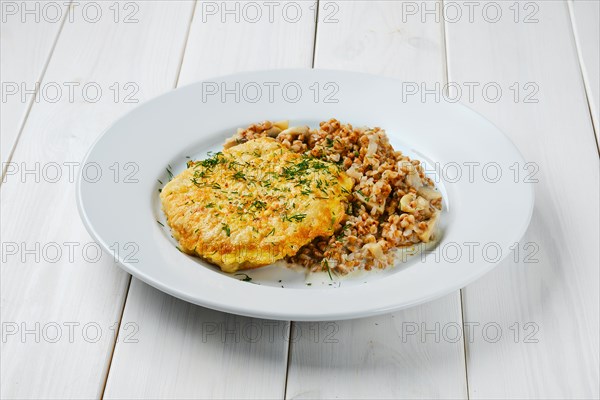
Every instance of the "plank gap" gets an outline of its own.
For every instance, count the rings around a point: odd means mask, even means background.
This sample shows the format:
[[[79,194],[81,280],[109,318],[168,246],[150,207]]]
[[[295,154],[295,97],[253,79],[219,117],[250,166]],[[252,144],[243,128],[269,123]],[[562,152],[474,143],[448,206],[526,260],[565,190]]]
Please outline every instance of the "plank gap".
[[[288,347],[286,365],[286,371],[284,385],[284,389],[282,398],[287,400],[287,390],[288,378],[290,367],[292,355],[292,342],[291,338],[293,325],[294,321],[290,321],[290,323],[288,329]]]
[[[596,124],[594,123],[593,108],[591,104],[591,95],[589,92],[588,87],[590,83],[584,71],[584,63],[581,46],[575,26],[576,23],[573,6],[573,1],[569,0],[567,3],[567,8],[568,12],[572,38],[574,46],[577,51],[577,59],[581,76],[584,91],[592,126],[592,131],[594,135],[596,146],[599,155],[600,157],[600,139]]]
[[[117,329],[111,352],[101,394],[100,399],[104,399],[104,396],[106,389],[116,347],[118,342],[118,338],[124,314],[125,309],[129,295],[131,285],[132,277],[133,276],[129,275],[125,296],[121,309]],[[173,88],[177,88],[182,67],[187,47],[187,44],[191,30],[192,25],[197,4],[197,0],[194,0],[188,24],[188,27],[183,44],[176,76]]]
[[[283,398],[287,399],[288,380],[292,357],[292,342],[291,337],[294,321],[290,321],[288,332],[288,344],[285,376]],[[314,69],[315,65],[316,52],[318,29],[320,0],[316,0],[315,7],[315,25],[313,37],[313,48],[312,55],[311,68]]]
[[[311,66],[314,70],[316,53],[317,39],[318,30],[319,12],[319,8],[320,6],[319,1],[321,0],[316,0],[315,7],[316,7],[315,14],[315,26],[314,30],[313,47],[313,53]]]
[[[466,392],[467,399],[470,399],[469,382],[468,373],[467,350],[467,344],[464,327],[465,325],[465,321],[464,314],[465,316],[464,307],[463,295],[464,297],[463,289],[460,289],[459,292],[461,312],[461,328],[463,332],[462,336],[463,344],[463,348],[464,368],[465,372],[464,374],[465,378]]]
[[[11,161],[26,123],[42,82],[57,44],[67,18],[71,11],[71,6],[72,0],[70,0],[67,6],[59,28],[43,66],[38,79],[35,83],[39,83],[39,85],[35,85],[35,89],[32,97],[28,104],[25,112],[19,125],[17,134],[14,140],[6,160],[4,162],[4,166],[2,169],[0,183],[0,187],[2,186],[8,166]]]
[[[466,392],[466,398],[470,400],[469,379],[468,375],[467,348],[468,344],[466,339],[464,326],[465,326],[463,293],[463,289],[459,289],[460,319],[461,323],[463,351],[465,388]],[[448,40],[448,25],[446,21],[445,10],[444,4],[446,0],[441,0],[441,9],[445,16],[441,19],[442,37],[442,42],[444,51],[443,55],[445,79],[445,83],[448,84],[449,82]]]
[[[183,65],[184,60],[188,42],[191,31],[197,4],[197,0],[194,0],[194,3],[192,7],[191,14],[187,31],[185,37],[181,54],[179,65],[175,79],[174,88],[178,88],[180,76]]]
[[[106,388],[107,383],[111,368],[115,350],[117,344],[122,322],[123,317],[125,308],[127,301],[131,284],[132,277],[133,276],[129,275],[129,279],[127,283],[127,287],[125,291],[125,296],[122,304],[121,311],[119,316],[119,320],[116,331],[115,340],[114,340],[105,376],[101,394],[99,399],[103,399]]]
[[[444,75],[446,85],[449,83],[449,74],[448,51],[448,41],[447,39],[448,35],[444,4],[445,0],[441,0],[441,8],[444,15],[441,21],[441,27],[442,33],[441,33],[443,49]]]

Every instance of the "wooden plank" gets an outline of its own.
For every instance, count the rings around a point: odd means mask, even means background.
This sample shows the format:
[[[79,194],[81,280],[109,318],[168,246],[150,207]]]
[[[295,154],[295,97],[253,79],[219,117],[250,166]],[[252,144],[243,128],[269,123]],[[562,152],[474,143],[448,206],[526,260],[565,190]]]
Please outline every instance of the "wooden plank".
[[[171,88],[176,77],[192,10],[190,2],[153,2],[132,3],[127,9],[121,5],[119,18],[116,23],[113,2],[80,3],[73,11],[73,22],[66,22],[43,81],[52,82],[63,89],[61,98],[45,97],[33,106],[13,157],[17,170],[9,170],[2,188],[2,263],[1,278],[3,335],[1,357],[2,398],[99,398],[103,390],[115,340],[114,332],[120,317],[130,277],[115,265],[111,255],[100,252],[80,222],[75,201],[75,172],[86,151],[101,131],[119,115],[135,106],[134,100],[142,101]],[[68,83],[73,83],[73,98],[69,97]],[[25,169],[40,172],[21,175]],[[96,7],[101,7],[101,17],[97,18]],[[88,3],[88,14],[81,14]],[[98,98],[96,88],[103,90]]]
[[[465,398],[467,389],[462,339],[446,334],[453,327],[461,327],[461,309],[459,291],[434,302],[387,315],[364,319],[317,324],[305,323],[294,323],[298,338],[291,343],[291,358],[288,374],[286,398]],[[315,67],[345,69],[387,75],[415,83],[432,85],[445,82],[445,66],[443,26],[432,19],[425,24],[419,19],[404,18],[415,2],[353,2],[336,2],[337,9],[327,2],[321,4],[315,60]],[[339,22],[325,23],[333,19]]]
[[[525,3],[519,3],[520,16],[516,24],[512,3],[481,3],[473,23],[465,19],[447,26],[449,80],[457,82],[477,82],[481,89],[487,82],[502,88],[503,96],[494,103],[496,95],[490,91],[487,102],[480,90],[475,92],[475,100],[470,106],[491,120],[513,140],[528,161],[535,163],[531,169],[519,165],[520,179],[537,168],[536,203],[530,228],[514,254],[495,270],[463,291],[465,321],[476,325],[467,342],[469,393],[472,398],[598,398],[599,262],[598,247],[599,189],[598,158],[566,2],[533,2],[526,10]],[[500,4],[502,16],[496,23],[496,8]],[[487,21],[481,15],[486,6],[488,10]],[[517,96],[510,86],[522,89]],[[522,20],[527,14],[529,23]]]
[[[247,1],[237,1],[228,5],[217,2],[198,3],[181,73],[180,85],[216,76],[245,71],[270,68],[295,68],[310,67],[312,58],[314,35],[315,1],[282,1],[275,4]]]
[[[0,163],[7,161],[31,106],[35,101],[35,95],[27,92],[35,90],[36,83],[42,80],[48,62],[51,56],[54,44],[67,15],[67,6],[60,2],[56,2],[56,8],[44,10],[41,2],[28,5],[18,2],[1,1],[0,6],[2,13],[2,22],[0,26],[0,65],[2,88],[2,99],[0,105],[0,112],[2,116],[0,120]]]
[[[105,398],[283,398],[287,360],[289,323],[253,319],[221,313],[186,303],[160,292],[133,278],[123,317],[123,323],[139,325],[140,341],[134,345],[119,342],[116,347],[105,394]],[[213,76],[250,69],[305,67],[311,66],[314,28],[314,13],[310,8],[313,2],[291,2],[277,3],[272,20],[268,20],[268,9],[259,4],[263,18],[253,23],[256,14],[243,14],[244,2],[229,2],[226,7],[234,13],[225,15],[221,3],[207,2],[197,4],[179,81],[180,85]],[[302,7],[302,17],[296,21],[291,9],[284,19],[281,12],[284,7],[295,7],[295,3]]]
[[[568,0],[578,52],[589,104],[595,128],[597,142],[600,143],[599,123],[600,103],[600,1],[596,0]]]

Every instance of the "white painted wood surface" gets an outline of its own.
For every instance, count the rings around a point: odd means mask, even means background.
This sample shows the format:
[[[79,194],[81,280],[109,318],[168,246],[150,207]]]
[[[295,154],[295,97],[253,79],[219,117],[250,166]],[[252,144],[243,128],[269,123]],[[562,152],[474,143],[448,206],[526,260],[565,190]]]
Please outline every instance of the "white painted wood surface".
[[[443,326],[461,325],[461,309],[459,291],[434,302],[380,317],[334,322],[328,324],[294,323],[299,336],[291,345],[287,390],[287,398],[389,398],[398,399],[467,398],[463,340],[452,341],[436,339],[435,335],[421,336],[425,329],[440,332]],[[414,18],[403,23],[402,14],[407,5],[403,2],[353,2],[339,2],[339,8],[333,16],[338,22],[319,24],[315,57],[315,68],[344,69],[386,75],[419,85],[423,82],[431,86],[437,82],[445,84],[445,60],[443,24],[432,19],[426,23]],[[331,15],[334,9],[322,3],[319,16]]]
[[[469,389],[471,398],[595,398],[599,397],[598,380],[598,304],[599,300],[598,245],[599,195],[598,154],[579,66],[566,2],[540,2],[535,23],[514,23],[509,3],[503,3],[503,15],[511,16],[493,24],[480,19],[472,23],[466,21],[448,25],[449,81],[463,82],[496,83],[505,91],[499,102],[485,101],[480,94],[470,106],[491,120],[513,140],[527,160],[540,166],[535,186],[536,202],[532,222],[521,244],[516,263],[513,255],[494,271],[463,290],[465,321],[479,325],[467,342],[467,365]],[[539,99],[537,103],[525,103],[522,96],[515,104],[514,95],[508,88],[516,82],[521,86],[532,81],[540,90],[532,99]],[[503,335],[495,342],[498,328]],[[483,333],[483,326],[488,323],[492,324]]]
[[[104,397],[117,399],[128,398],[280,398],[284,397],[288,348],[289,323],[259,320],[217,312],[175,299],[133,278],[123,317],[123,324],[133,323],[140,327],[140,341],[134,345],[117,343]],[[310,67],[313,53],[314,12],[309,9],[313,2],[304,2],[302,6],[302,18],[294,23],[288,22],[277,12],[271,22],[264,16],[259,22],[253,23],[241,17],[238,23],[233,23],[235,14],[224,16],[230,20],[222,22],[220,4],[217,10],[203,8],[201,3],[197,4],[179,80],[180,85],[222,74],[251,69]],[[285,5],[279,5],[279,13]]]
[[[263,19],[256,24],[223,12],[221,2],[181,2],[137,1],[127,8],[120,2],[117,24],[113,2],[101,2],[103,17],[96,23],[85,22],[82,3],[70,10],[74,19],[61,24],[2,24],[2,82],[53,82],[63,86],[63,98],[55,103],[42,98],[39,103],[2,103],[2,162],[6,158],[22,126],[23,130],[12,159],[19,168],[40,168],[40,183],[32,173],[22,178],[12,170],[0,188],[2,225],[1,316],[3,335],[0,358],[1,398],[9,398],[482,398],[599,398],[598,156],[590,109],[598,125],[598,2],[584,0],[537,2],[502,2],[502,18],[494,24],[482,17],[494,16],[494,2],[478,3],[470,23],[463,3],[461,20],[451,23],[426,12],[442,2],[333,2],[321,0],[315,50],[315,1],[301,2],[303,17],[293,24],[285,20],[278,2],[272,23],[265,20],[268,11],[262,3]],[[527,159],[539,166],[534,217],[515,262],[512,256],[490,274],[463,290],[435,302],[389,315],[351,321],[314,324],[293,322],[290,342],[289,324],[234,316],[191,305],[164,294],[122,273],[106,253],[95,263],[93,245],[85,260],[80,248],[91,242],[76,213],[73,185],[64,162],[77,162],[104,127],[136,104],[122,101],[127,94],[142,102],[176,86],[226,73],[262,68],[311,67],[314,52],[315,67],[364,71],[427,84],[455,82],[495,83],[503,90],[502,100],[492,104],[476,89],[474,102],[460,99],[498,125],[515,143]],[[66,82],[99,84],[104,94],[98,103],[89,102],[75,89],[75,101],[68,101]],[[62,178],[55,184],[43,179],[52,161],[61,165]],[[466,322],[466,340],[452,340],[452,328]],[[40,246],[40,261],[22,251]],[[71,262],[66,241],[76,248]],[[492,339],[498,327],[503,335],[496,343]],[[120,320],[120,331],[116,345],[114,331]],[[92,344],[98,326],[103,336]],[[64,254],[53,263],[56,247]],[[229,2],[228,9],[249,4]],[[61,337],[52,344],[58,324]],[[120,100],[113,99],[115,81]]]
[[[99,398],[103,390],[114,344],[114,326],[119,321],[130,277],[116,266],[108,253],[95,262],[97,245],[89,246],[92,241],[80,220],[75,202],[75,182],[69,178],[65,162],[79,163],[91,144],[107,125],[137,104],[116,102],[109,88],[116,81],[123,89],[125,82],[134,82],[140,90],[133,96],[140,101],[157,95],[172,87],[177,72],[192,8],[190,3],[139,2],[138,23],[114,23],[108,3],[101,3],[103,16],[97,23],[89,23],[76,13],[72,23],[65,24],[45,75],[44,82],[55,82],[62,86],[66,82],[92,83],[101,86],[104,95],[95,103],[86,102],[80,91],[75,91],[73,103],[65,93],[58,102],[42,101],[33,105],[13,157],[14,162],[31,170],[38,165],[41,172],[50,163],[61,165],[62,178],[53,184],[55,169],[40,173],[39,183],[31,173],[22,180],[20,175],[9,175],[1,188],[1,226],[4,262],[1,271],[1,314],[3,330],[16,325],[20,331],[2,341],[1,362],[1,398]],[[8,256],[5,245],[16,242],[18,248],[16,254]],[[37,263],[34,254],[26,254],[21,243],[29,249],[39,248]],[[22,336],[24,327],[39,333]],[[121,99],[131,91],[121,89]],[[87,245],[89,253],[85,256],[81,250]],[[77,324],[70,335],[69,324]],[[74,249],[72,258],[68,246]],[[97,329],[102,337],[96,338]]]
[[[35,94],[25,94],[36,89],[36,85],[42,78],[58,34],[67,15],[67,6],[61,3],[57,3],[59,8],[55,15],[48,12],[48,18],[41,18],[36,22],[35,15],[22,14],[23,6],[19,2],[1,1],[0,6],[2,13],[2,22],[0,26],[0,65],[2,88],[0,131],[0,162],[6,162],[31,106],[35,101]]]
[[[600,143],[599,123],[600,103],[600,0],[569,0],[569,5],[578,52],[589,104],[595,127],[597,141]]]

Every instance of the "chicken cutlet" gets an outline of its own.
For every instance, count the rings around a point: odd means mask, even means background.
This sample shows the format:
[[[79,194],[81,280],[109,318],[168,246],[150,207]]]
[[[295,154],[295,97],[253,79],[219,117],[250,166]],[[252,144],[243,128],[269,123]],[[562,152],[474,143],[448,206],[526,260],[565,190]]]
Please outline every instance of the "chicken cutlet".
[[[199,256],[219,266],[223,271],[232,273],[238,270],[261,267],[297,253],[301,247],[309,243],[315,238],[332,236],[340,226],[340,222],[345,215],[346,202],[354,181],[335,164],[292,152],[275,139],[262,137],[226,149],[205,160],[189,162],[186,170],[172,179],[163,189],[160,196],[169,226],[182,251],[188,254]]]

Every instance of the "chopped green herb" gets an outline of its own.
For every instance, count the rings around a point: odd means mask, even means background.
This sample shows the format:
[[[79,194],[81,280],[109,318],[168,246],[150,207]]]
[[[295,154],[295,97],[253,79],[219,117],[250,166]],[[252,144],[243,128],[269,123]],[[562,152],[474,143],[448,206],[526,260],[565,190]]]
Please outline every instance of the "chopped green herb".
[[[362,197],[363,197],[364,200],[368,202],[369,201],[369,197],[362,192],[361,190],[357,190],[356,192]]]
[[[237,171],[233,176],[235,179],[242,180],[246,180],[245,174],[241,171]]]
[[[252,280],[252,278],[246,274],[235,274],[235,276],[244,276],[243,280],[242,278],[241,280],[245,282],[251,282]]]
[[[213,168],[217,165],[225,161],[224,160],[220,151],[209,158],[201,161],[198,163],[202,166],[206,168],[212,169]]]
[[[255,200],[251,205],[251,207],[253,207],[257,209],[258,210],[265,209],[267,205],[266,202],[261,201],[259,200]]]
[[[227,236],[229,237],[231,233],[230,228],[228,225],[223,223],[222,226],[222,230],[225,231],[226,235]]]
[[[327,259],[322,260],[327,268],[327,270],[330,280],[333,280],[331,273],[331,270]]]
[[[297,213],[299,214],[294,214],[288,217],[286,215],[284,219],[290,222],[299,222],[303,221],[306,216],[306,214]]]

